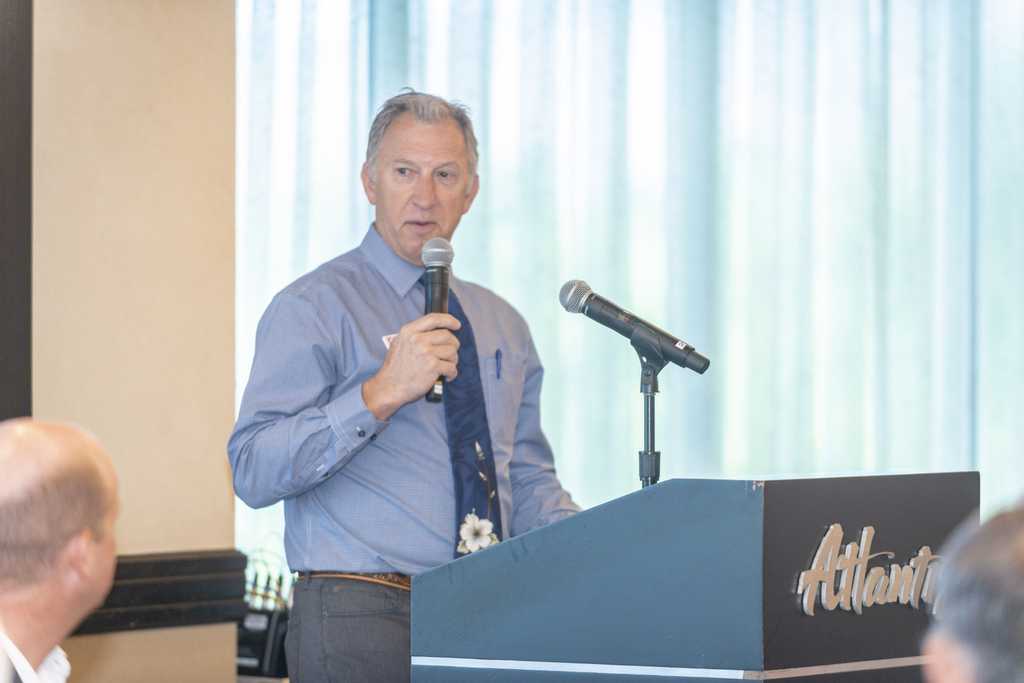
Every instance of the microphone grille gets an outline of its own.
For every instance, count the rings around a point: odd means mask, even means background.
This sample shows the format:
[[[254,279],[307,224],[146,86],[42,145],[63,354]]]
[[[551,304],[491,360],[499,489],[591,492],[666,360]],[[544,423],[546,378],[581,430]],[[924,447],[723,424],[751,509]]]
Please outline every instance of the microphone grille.
[[[581,280],[569,280],[561,288],[559,295],[560,302],[567,311],[571,313],[582,313],[585,301],[592,295],[592,290],[587,283]]]
[[[424,267],[450,267],[454,257],[454,252],[450,242],[442,237],[434,237],[427,241],[423,246],[421,252],[421,257]]]

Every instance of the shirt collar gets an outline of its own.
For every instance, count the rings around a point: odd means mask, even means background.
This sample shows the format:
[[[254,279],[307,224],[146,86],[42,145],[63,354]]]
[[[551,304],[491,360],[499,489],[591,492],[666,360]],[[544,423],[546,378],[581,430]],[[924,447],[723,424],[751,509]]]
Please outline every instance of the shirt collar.
[[[380,272],[399,297],[404,298],[417,282],[424,271],[422,267],[411,264],[398,256],[382,238],[377,231],[373,223],[369,229],[361,244],[360,249],[372,266]]]
[[[54,648],[43,661],[38,670],[34,670],[15,643],[8,638],[4,632],[0,631],[0,650],[4,653],[23,683],[65,683],[70,673],[70,666],[66,654],[59,646]]]

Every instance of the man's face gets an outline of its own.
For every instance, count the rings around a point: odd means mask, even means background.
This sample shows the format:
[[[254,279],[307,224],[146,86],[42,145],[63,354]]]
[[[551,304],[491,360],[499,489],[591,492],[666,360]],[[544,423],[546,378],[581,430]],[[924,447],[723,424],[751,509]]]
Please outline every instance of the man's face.
[[[98,468],[105,491],[106,507],[102,518],[94,525],[86,526],[71,538],[61,551],[53,579],[64,593],[62,599],[68,606],[67,615],[80,619],[103,603],[111,589],[116,568],[117,553],[115,527],[120,511],[120,501],[116,474],[108,458],[97,447],[89,456]]]
[[[384,241],[403,259],[416,265],[422,265],[421,254],[423,244],[431,238],[440,236],[450,240],[462,216],[469,210],[478,190],[478,178],[469,174],[469,161],[463,135],[457,123],[449,118],[435,123],[423,123],[407,112],[397,118],[387,129],[380,144],[373,168],[363,166],[362,181],[369,202],[376,207],[375,217],[376,229]]]
[[[91,538],[94,561],[91,580],[90,599],[94,607],[103,603],[111,588],[116,568],[117,551],[116,546],[115,527],[120,511],[120,500],[116,473],[108,463],[103,463],[105,483],[108,491],[108,510],[101,523],[101,535]]]

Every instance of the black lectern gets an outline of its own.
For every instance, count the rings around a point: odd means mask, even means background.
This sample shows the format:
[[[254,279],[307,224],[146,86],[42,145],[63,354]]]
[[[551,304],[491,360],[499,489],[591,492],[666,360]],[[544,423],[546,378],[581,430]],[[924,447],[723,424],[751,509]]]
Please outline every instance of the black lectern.
[[[868,681],[920,681],[919,645],[935,600],[935,580],[943,562],[937,554],[949,533],[979,505],[979,476],[974,472],[886,476],[754,481],[710,480],[668,480],[415,577],[412,594],[412,678],[417,682],[500,681],[660,681],[781,680],[853,682]]]

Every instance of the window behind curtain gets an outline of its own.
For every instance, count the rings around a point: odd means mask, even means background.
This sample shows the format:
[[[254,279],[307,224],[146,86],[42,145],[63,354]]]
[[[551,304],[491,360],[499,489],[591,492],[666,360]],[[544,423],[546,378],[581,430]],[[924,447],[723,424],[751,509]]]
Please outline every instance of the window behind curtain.
[[[982,469],[983,505],[988,511],[1019,496],[1023,430],[1019,407],[1024,379],[1024,267],[1024,132],[1024,3],[1006,2],[724,2],[277,2],[240,0],[238,7],[238,396],[247,380],[257,320],[274,292],[307,270],[358,244],[372,217],[357,179],[370,120],[380,103],[406,85],[461,101],[471,107],[481,147],[481,194],[454,238],[457,272],[506,296],[528,320],[547,370],[542,413],[563,482],[586,507],[637,489],[637,452],[643,444],[639,365],[626,340],[560,308],[556,293],[565,279],[582,278],[603,295],[682,337],[713,360],[704,377],[669,367],[662,374],[657,433],[664,477],[736,477]],[[256,512],[239,505],[238,545],[278,563],[282,523],[278,508]]]

